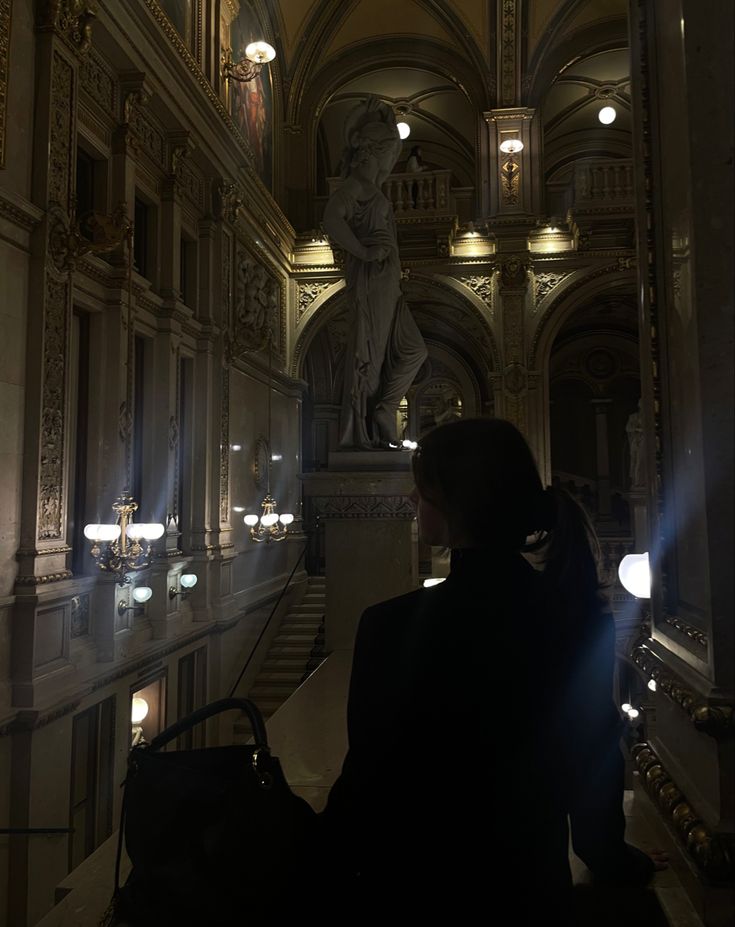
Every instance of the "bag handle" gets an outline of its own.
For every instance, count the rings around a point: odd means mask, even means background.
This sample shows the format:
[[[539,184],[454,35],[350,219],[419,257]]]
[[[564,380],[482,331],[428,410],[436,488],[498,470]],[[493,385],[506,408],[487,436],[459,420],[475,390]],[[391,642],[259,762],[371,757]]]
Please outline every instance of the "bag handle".
[[[242,698],[224,698],[209,704],[172,724],[154,738],[147,747],[147,751],[157,751],[171,741],[203,721],[226,710],[239,709],[247,714],[253,731],[256,748],[269,751],[265,725],[260,712],[256,705],[248,699]]]

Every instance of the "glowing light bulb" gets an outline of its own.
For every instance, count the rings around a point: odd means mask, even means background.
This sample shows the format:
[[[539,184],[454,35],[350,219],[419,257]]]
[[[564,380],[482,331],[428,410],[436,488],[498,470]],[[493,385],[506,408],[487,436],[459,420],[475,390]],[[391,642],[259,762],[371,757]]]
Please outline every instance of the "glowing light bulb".
[[[612,124],[615,120],[617,116],[617,113],[614,107],[610,106],[605,106],[600,109],[598,116],[600,123],[607,125]]]
[[[499,147],[501,152],[505,154],[514,154],[523,150],[524,146],[523,142],[519,139],[507,139],[502,142]]]
[[[138,586],[133,591],[133,598],[137,604],[143,604],[148,601],[149,601],[152,596],[153,592],[152,588],[148,586]]]
[[[257,64],[263,64],[273,60],[276,56],[275,49],[265,41],[257,41],[249,44],[245,50],[245,57]]]
[[[409,125],[405,122],[398,122],[397,127],[399,135],[402,140],[406,139],[410,134],[411,130]]]
[[[84,535],[88,540],[108,542],[116,540],[120,536],[121,528],[119,524],[95,524],[87,524],[84,529]]]
[[[651,592],[651,578],[649,560],[649,556],[647,552],[641,554],[628,554],[621,560],[618,570],[618,575],[621,583],[626,590],[637,598],[650,598]]]
[[[131,711],[131,724],[138,725],[143,721],[149,712],[149,706],[146,700],[139,696],[134,696],[132,700]]]
[[[634,720],[639,717],[640,712],[636,709],[632,708],[627,712],[629,720]]]
[[[197,575],[192,573],[183,573],[180,578],[180,583],[183,588],[190,589],[194,587],[197,583],[198,579]]]
[[[630,711],[632,709],[632,705],[629,703],[623,703],[621,706],[622,711],[626,713]]]
[[[244,516],[244,523],[250,527],[254,527],[258,522],[258,516],[254,514],[251,514]]]
[[[289,513],[285,513],[280,515],[280,521],[283,525],[287,526],[294,521],[294,515]]]
[[[435,578],[433,577],[424,580],[423,583],[424,588],[430,588],[435,586],[445,581],[445,577],[439,577]]]
[[[270,527],[277,523],[279,517],[277,513],[269,513],[261,517],[261,522],[264,527]]]
[[[648,689],[654,693],[657,689],[657,684],[655,679],[650,679],[647,685],[648,685]]]

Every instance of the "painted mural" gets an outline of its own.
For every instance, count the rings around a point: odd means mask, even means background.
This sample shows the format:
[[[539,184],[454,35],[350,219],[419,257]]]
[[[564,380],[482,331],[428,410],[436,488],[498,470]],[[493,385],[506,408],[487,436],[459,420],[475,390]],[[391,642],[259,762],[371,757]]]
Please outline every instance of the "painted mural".
[[[193,44],[193,14],[194,0],[158,0],[159,4],[189,49]]]
[[[259,75],[246,84],[230,80],[230,112],[252,149],[256,170],[266,186],[272,189],[272,160],[273,100],[270,67],[266,65]],[[231,47],[233,60],[238,61],[245,57],[245,49],[250,42],[264,39],[265,34],[252,3],[247,0],[240,0],[239,9],[229,28],[229,37],[222,35],[223,45]]]

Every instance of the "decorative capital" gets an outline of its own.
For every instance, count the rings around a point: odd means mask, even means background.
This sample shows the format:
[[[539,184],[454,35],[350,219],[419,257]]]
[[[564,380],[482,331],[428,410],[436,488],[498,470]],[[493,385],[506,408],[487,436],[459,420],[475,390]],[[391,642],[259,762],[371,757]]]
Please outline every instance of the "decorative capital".
[[[92,31],[92,22],[96,18],[98,9],[95,0],[47,0],[42,6],[40,21],[40,28],[44,31],[52,29],[62,36],[76,52],[80,56],[85,56],[91,47]]]

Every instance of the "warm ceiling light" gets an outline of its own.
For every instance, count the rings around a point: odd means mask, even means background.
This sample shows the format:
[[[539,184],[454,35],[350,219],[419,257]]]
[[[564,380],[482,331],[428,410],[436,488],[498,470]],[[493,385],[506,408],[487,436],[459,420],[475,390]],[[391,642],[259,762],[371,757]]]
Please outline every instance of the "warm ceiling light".
[[[409,125],[405,122],[398,122],[397,127],[399,135],[402,140],[406,139],[410,134],[411,130]]]
[[[257,41],[249,44],[245,50],[245,57],[256,64],[263,64],[273,60],[276,56],[275,49],[265,41]]]
[[[642,554],[630,554],[623,557],[618,568],[618,575],[621,583],[628,592],[637,598],[647,599],[651,597],[651,575],[649,563],[649,556],[646,552]]]
[[[500,151],[506,154],[514,154],[523,150],[524,146],[523,142],[519,139],[515,138],[516,139],[507,139],[500,143]]]
[[[617,113],[614,107],[610,106],[606,106],[601,108],[598,114],[598,118],[601,123],[605,125],[609,125],[615,121]]]

